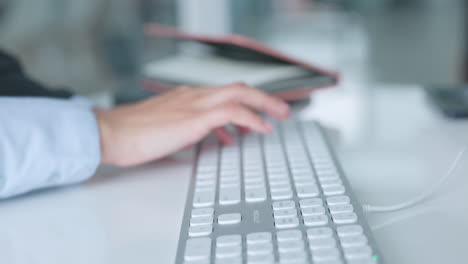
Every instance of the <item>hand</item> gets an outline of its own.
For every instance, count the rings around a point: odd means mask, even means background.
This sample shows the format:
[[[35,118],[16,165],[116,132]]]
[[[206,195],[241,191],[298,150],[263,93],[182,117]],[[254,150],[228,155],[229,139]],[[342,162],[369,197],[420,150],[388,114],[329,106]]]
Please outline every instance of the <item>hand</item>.
[[[101,162],[121,166],[129,166],[139,164],[163,157],[194,144],[214,130],[216,135],[227,144],[233,140],[230,135],[223,127],[228,124],[233,124],[243,128],[262,133],[267,133],[272,130],[272,126],[260,117],[255,111],[264,112],[279,120],[286,120],[289,114],[289,108],[286,103],[257,89],[239,83],[221,87],[196,87],[183,86],[174,90],[138,103],[125,105],[106,110],[102,109],[95,110],[100,133],[101,153]]]

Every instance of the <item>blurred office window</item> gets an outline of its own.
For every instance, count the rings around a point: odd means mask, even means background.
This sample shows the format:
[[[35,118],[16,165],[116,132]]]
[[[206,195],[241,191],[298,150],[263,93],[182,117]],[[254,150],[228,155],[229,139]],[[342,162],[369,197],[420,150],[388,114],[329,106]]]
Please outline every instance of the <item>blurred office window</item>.
[[[310,28],[309,32],[302,32],[311,36],[316,33],[318,28],[322,27],[322,32],[312,37],[319,39],[331,34],[345,34],[349,26],[341,22],[345,20],[360,27],[365,35],[369,45],[365,47],[368,53],[369,73],[373,80],[380,82],[399,83],[407,83],[438,84],[464,82],[466,78],[465,61],[467,57],[465,50],[468,24],[465,20],[468,2],[461,0],[451,0],[447,1],[433,0],[295,0],[283,1],[279,0],[262,1],[235,0],[233,4],[233,31],[241,34],[245,34],[258,39],[267,39],[274,34],[282,34],[287,35],[289,31]],[[289,22],[287,32],[283,27]],[[340,36],[336,36],[336,41],[340,41]],[[326,23],[331,24],[327,29]]]

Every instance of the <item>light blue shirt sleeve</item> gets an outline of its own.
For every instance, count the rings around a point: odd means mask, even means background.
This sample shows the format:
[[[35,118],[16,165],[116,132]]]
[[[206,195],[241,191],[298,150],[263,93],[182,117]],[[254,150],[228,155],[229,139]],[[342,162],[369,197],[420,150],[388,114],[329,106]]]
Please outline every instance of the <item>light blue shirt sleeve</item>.
[[[100,147],[98,126],[91,105],[82,98],[74,98],[69,100],[59,99],[19,97],[0,97],[0,199],[24,193],[35,189],[81,182],[92,176],[100,162]]]

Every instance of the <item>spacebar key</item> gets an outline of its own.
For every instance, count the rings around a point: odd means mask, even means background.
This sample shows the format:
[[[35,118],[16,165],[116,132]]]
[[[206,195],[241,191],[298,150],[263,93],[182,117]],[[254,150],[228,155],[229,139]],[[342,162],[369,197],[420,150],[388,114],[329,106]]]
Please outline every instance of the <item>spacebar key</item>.
[[[195,192],[193,200],[193,206],[196,207],[202,207],[213,206],[214,204],[215,196],[215,192],[213,191],[198,191],[200,192]]]

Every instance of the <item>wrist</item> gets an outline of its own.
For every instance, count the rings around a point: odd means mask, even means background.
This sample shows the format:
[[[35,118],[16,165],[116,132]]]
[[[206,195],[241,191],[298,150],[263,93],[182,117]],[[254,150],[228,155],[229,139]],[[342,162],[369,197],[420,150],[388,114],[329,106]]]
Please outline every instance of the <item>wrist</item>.
[[[110,143],[112,140],[112,131],[109,120],[108,115],[108,110],[100,109],[93,109],[94,114],[95,114],[98,126],[99,132],[99,136],[101,159],[101,163],[114,165],[115,163],[112,158],[110,149],[111,147]]]

